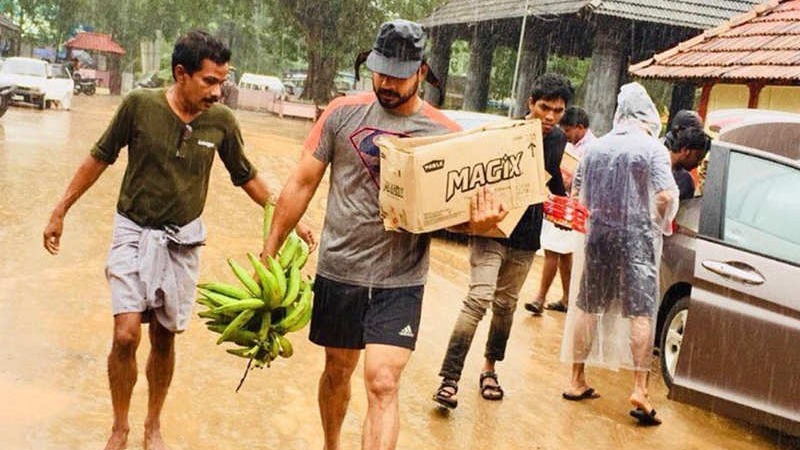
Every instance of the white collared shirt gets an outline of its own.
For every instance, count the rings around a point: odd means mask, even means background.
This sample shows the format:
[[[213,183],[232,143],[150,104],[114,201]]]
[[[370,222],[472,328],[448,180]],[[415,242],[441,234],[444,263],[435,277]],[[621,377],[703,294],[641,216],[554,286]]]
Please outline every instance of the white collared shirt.
[[[588,128],[583,138],[573,145],[572,153],[579,158],[582,158],[586,150],[591,142],[597,139],[591,130]]]

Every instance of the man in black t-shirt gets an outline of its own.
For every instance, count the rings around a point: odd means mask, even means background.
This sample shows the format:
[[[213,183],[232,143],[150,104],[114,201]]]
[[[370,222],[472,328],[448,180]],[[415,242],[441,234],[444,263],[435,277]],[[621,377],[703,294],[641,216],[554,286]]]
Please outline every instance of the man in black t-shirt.
[[[495,362],[504,360],[506,347],[520,290],[527,276],[536,251],[540,246],[540,235],[543,216],[542,204],[530,205],[508,239],[472,236],[470,240],[470,252],[471,268],[469,291],[451,335],[447,351],[439,375],[444,379],[432,399],[445,407],[453,408],[457,406],[456,394],[465,359],[478,324],[491,305],[492,317],[485,353],[485,358],[479,379],[482,398],[489,400],[501,400],[504,394],[495,371]],[[558,124],[572,98],[574,92],[569,80],[559,74],[547,73],[536,79],[528,104],[530,112],[525,119],[539,119],[542,125],[545,169],[552,177],[546,185],[554,195],[566,195],[560,168],[561,160],[567,140]]]
[[[670,157],[673,174],[680,193],[679,198],[681,200],[692,198],[695,192],[695,184],[690,172],[700,164],[706,156],[710,146],[710,137],[700,128],[691,127],[680,130],[676,134],[674,140],[669,141],[670,147]]]

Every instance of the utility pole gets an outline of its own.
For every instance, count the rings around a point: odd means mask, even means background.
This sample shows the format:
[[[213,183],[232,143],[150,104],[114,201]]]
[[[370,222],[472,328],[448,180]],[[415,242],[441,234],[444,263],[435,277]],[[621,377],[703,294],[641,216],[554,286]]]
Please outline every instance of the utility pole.
[[[523,49],[526,27],[527,18],[529,10],[529,0],[526,0],[524,12],[522,19],[521,28],[519,39],[514,72],[510,97],[515,100],[516,98],[518,75],[521,57]],[[508,112],[508,117],[511,119],[515,102],[513,102],[509,105]]]

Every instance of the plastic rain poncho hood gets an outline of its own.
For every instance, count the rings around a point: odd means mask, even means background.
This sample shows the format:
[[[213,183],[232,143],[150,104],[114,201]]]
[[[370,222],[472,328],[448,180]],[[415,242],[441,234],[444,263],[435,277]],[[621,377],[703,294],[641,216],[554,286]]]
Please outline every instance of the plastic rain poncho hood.
[[[576,171],[573,192],[590,213],[585,239],[574,254],[569,306],[562,345],[561,359],[566,362],[583,362],[615,369],[619,367],[648,370],[658,307],[658,272],[663,234],[671,233],[671,222],[677,212],[678,190],[671,172],[669,152],[656,138],[660,129],[660,120],[657,109],[643,87],[635,82],[621,87],[612,131],[590,144]]]

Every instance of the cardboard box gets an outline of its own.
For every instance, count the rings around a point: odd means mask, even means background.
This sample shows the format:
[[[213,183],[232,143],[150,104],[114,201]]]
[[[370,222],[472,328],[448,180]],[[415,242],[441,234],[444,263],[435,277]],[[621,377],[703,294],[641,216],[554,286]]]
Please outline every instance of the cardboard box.
[[[527,209],[527,206],[524,207],[516,208],[509,211],[508,215],[502,221],[497,224],[495,228],[486,233],[480,234],[481,236],[505,238],[509,237]]]
[[[565,149],[563,154],[561,163],[560,168],[568,173],[574,177],[580,158],[573,154],[569,149]]]
[[[498,230],[500,237],[510,234],[527,206],[545,201],[547,195],[541,127],[539,120],[519,121],[510,120],[492,123],[480,128],[445,135],[414,138],[402,138],[386,135],[375,140],[381,151],[380,205],[385,227],[390,230],[399,228],[416,233],[428,232],[457,225],[469,221],[470,199],[479,187],[489,185],[512,213],[502,222]]]

